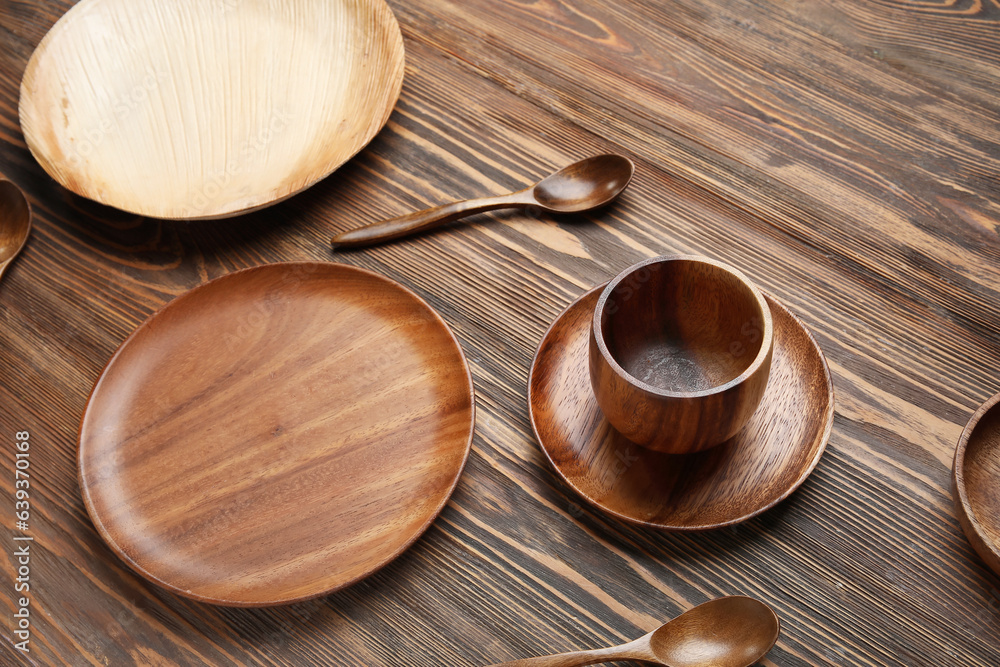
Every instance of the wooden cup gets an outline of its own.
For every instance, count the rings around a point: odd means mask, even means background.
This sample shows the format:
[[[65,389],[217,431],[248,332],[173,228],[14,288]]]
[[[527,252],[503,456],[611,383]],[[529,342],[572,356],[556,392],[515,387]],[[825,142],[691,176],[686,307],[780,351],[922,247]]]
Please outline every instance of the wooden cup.
[[[597,401],[611,425],[629,440],[656,451],[678,454],[704,450],[726,441],[746,425],[762,399],[767,383],[773,351],[773,324],[770,310],[760,290],[739,270],[717,261],[695,256],[663,256],[645,260],[623,271],[606,286],[595,309],[590,336],[590,377]]]

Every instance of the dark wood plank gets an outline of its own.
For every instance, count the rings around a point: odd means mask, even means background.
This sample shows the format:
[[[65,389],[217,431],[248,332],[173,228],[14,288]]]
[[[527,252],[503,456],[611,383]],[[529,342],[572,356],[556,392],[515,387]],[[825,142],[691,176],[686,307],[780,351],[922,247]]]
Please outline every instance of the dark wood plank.
[[[387,128],[355,160],[310,190],[273,208],[228,221],[183,224],[137,218],[72,197],[51,181],[31,158],[17,124],[17,86],[32,49],[71,2],[12,0],[0,6],[0,173],[25,187],[36,211],[35,235],[0,285],[0,508],[3,528],[12,534],[13,433],[29,429],[32,443],[32,654],[14,652],[5,629],[0,662],[36,664],[470,665],[632,639],[699,601],[733,592],[754,595],[773,605],[784,623],[782,637],[764,665],[1000,665],[1000,579],[979,561],[961,534],[949,494],[951,456],[966,418],[998,387],[1000,266],[1000,86],[1000,6],[995,2],[920,3],[840,1],[774,3],[547,0],[391,2],[407,42],[404,92]],[[363,583],[325,598],[280,609],[219,609],[175,597],[132,574],[101,542],[83,508],[76,479],[76,432],[89,390],[116,346],[147,316],[185,290],[233,270],[275,261],[306,259],[342,262],[379,271],[415,289],[452,325],[474,369],[478,416],[474,451],[454,497],[432,529],[398,560]],[[829,358],[837,397],[836,425],[827,452],[806,484],[779,507],[734,528],[693,535],[661,534],[617,522],[586,506],[550,472],[530,433],[525,404],[527,370],[540,337],[557,313],[577,295],[641,258],[671,252],[701,253],[739,266],[804,320]],[[327,248],[330,234],[428,205],[515,189],[585,154],[620,151],[637,161],[637,178],[617,205],[591,215],[560,218],[497,212],[382,248],[334,254]],[[0,579],[5,615],[14,613],[12,549],[5,548]]]

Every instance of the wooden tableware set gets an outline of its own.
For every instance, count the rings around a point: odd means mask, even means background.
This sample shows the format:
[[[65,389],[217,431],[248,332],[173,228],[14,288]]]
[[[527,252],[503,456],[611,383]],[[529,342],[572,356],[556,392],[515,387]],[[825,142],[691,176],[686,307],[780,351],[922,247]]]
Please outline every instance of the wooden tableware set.
[[[240,606],[284,604],[330,593],[370,575],[400,554],[428,528],[448,501],[469,456],[476,421],[472,375],[459,343],[444,320],[412,290],[375,273],[336,263],[302,262],[262,266],[226,275],[176,298],[135,330],[112,357],[92,390],[79,431],[79,476],[86,507],[103,540],[136,572],[174,593],[209,603]],[[22,81],[20,115],[27,146],[58,183],[81,196],[137,214],[173,220],[233,216],[281,201],[326,177],[365,146],[386,123],[402,88],[403,44],[395,18],[382,0],[300,1],[284,3],[284,13],[263,2],[219,3],[184,0],[171,11],[155,0],[82,0],[39,43]],[[542,338],[528,373],[528,415],[537,440],[556,473],[590,505],[623,521],[664,530],[706,530],[746,521],[788,497],[817,466],[831,433],[835,405],[830,372],[820,347],[796,316],[736,268],[704,257],[680,255],[646,259],[582,295],[559,315]],[[386,242],[476,213],[506,207],[577,213],[609,204],[629,185],[634,167],[628,158],[607,154],[580,161],[511,195],[448,204],[340,234],[332,240],[337,249]],[[955,453],[955,492],[964,530],[983,559],[1000,573],[1000,394],[974,415]],[[714,621],[707,608],[683,621],[685,615],[622,651],[516,664],[580,664],[631,657],[685,664],[677,627],[694,637]],[[764,619],[746,659],[758,660],[777,639],[777,620],[769,609],[735,598],[712,609]],[[15,255],[30,227],[28,204],[11,195],[0,200],[0,216],[20,219],[0,269]],[[217,44],[209,59],[191,44]],[[116,25],[118,39],[94,27]],[[202,36],[179,44],[176,34]]]

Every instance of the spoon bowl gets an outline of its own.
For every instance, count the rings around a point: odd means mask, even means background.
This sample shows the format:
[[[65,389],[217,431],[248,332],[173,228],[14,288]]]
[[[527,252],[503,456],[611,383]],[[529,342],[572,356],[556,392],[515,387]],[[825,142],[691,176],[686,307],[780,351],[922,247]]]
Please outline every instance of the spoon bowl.
[[[334,248],[361,247],[396,239],[439,226],[451,221],[478,213],[503,208],[520,208],[536,207],[547,213],[581,213],[610,203],[627,187],[634,173],[634,164],[627,158],[612,153],[584,159],[560,169],[532,186],[506,195],[455,202],[375,223],[334,236],[331,242]]]
[[[716,599],[699,605],[634,641],[615,647],[530,658],[503,663],[493,667],[575,667],[622,660],[638,660],[665,667],[750,667],[768,653],[776,641],[780,631],[780,622],[773,610],[762,602],[745,596],[732,596]]]
[[[534,200],[543,210],[553,213],[578,213],[596,208],[612,202],[627,186],[634,173],[634,165],[628,158],[613,154],[607,154],[584,159],[561,169],[538,182],[531,190]]]
[[[0,277],[1,279],[7,267],[23,248],[30,234],[31,226],[31,211],[29,203],[20,188],[10,181],[0,179]]]
[[[769,652],[778,637],[780,624],[776,615],[767,605],[749,597],[733,596],[714,600],[695,607],[654,631],[650,637],[650,648],[654,656],[663,664],[673,667],[745,667],[753,664]]]

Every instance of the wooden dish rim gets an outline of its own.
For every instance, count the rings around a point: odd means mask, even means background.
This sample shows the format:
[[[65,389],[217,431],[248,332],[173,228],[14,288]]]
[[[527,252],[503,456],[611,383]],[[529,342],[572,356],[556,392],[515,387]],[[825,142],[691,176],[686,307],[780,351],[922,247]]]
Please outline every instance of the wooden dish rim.
[[[235,271],[212,279],[184,292],[157,309],[135,328],[116,349],[102,369],[89,394],[80,421],[77,439],[77,479],[87,513],[105,544],[132,570],[147,580],[174,594],[209,604],[234,607],[266,607],[292,604],[326,596],[351,586],[371,576],[394,561],[404,553],[431,527],[450,500],[463,474],[470,456],[475,434],[476,414],[476,398],[473,377],[466,355],[457,337],[441,316],[425,299],[397,281],[368,269],[335,262],[305,261],[292,261],[264,264]],[[84,426],[94,398],[108,371],[125,348],[163,312],[175,304],[184,302],[193,294],[221,282],[254,272],[289,269],[294,267],[320,267],[357,273],[386,283],[405,294],[428,312],[447,335],[458,353],[465,376],[470,405],[468,432],[461,461],[439,505],[397,550],[384,556],[376,565],[354,578],[333,587],[298,596],[266,601],[251,601],[216,598],[180,588],[154,575],[133,560],[110,534],[94,510],[89,488],[84,482],[82,437]]]
[[[1000,575],[1000,547],[986,535],[969,499],[965,478],[965,457],[969,440],[982,418],[1000,403],[1000,392],[986,400],[972,415],[964,428],[957,445],[953,461],[952,481],[953,485],[953,495],[961,526],[970,544],[990,568]]]
[[[676,254],[649,258],[626,268],[605,285],[596,305],[591,325],[595,334],[594,339],[600,353],[614,373],[630,385],[638,388],[650,395],[665,398],[699,398],[723,393],[755,375],[770,357],[773,346],[773,319],[763,293],[743,272],[731,265],[706,257],[687,254]],[[652,264],[661,264],[674,261],[685,261],[711,265],[734,276],[750,290],[760,308],[763,321],[763,334],[760,348],[756,356],[740,374],[724,383],[699,391],[675,391],[649,384],[637,378],[622,367],[607,347],[600,316],[613,290],[630,275]]]

